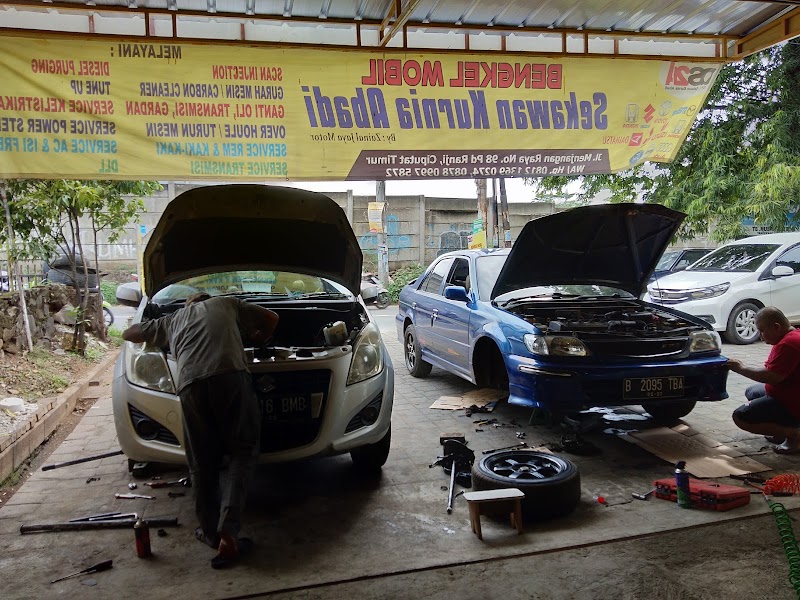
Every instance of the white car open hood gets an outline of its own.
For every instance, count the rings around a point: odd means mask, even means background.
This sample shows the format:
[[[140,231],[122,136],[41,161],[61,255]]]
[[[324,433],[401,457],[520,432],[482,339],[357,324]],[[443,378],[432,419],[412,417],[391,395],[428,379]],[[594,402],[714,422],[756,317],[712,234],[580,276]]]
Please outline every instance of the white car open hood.
[[[279,270],[321,276],[342,284],[355,295],[359,293],[363,257],[357,240],[344,212],[334,200],[322,194],[285,187],[258,185],[222,185],[196,188],[183,193],[170,202],[152,233],[144,253],[145,291],[149,297],[167,285],[197,275],[239,270]]]
[[[686,215],[657,204],[641,204],[621,203],[580,207],[529,221],[525,226],[515,242],[493,288],[491,298],[519,289],[537,286],[584,284],[604,285],[627,291],[638,297],[643,292],[650,275]]]

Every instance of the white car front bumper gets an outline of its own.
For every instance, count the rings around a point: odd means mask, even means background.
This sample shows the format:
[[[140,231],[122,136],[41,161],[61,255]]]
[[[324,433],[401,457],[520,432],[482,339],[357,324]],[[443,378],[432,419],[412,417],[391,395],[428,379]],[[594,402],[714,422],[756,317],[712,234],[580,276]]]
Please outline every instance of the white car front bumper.
[[[384,368],[378,375],[351,385],[346,385],[352,354],[350,347],[337,347],[321,351],[309,352],[309,356],[256,363],[250,366],[254,378],[268,375],[276,380],[278,391],[282,380],[301,381],[306,379],[304,372],[309,372],[309,380],[314,379],[310,372],[330,378],[317,415],[313,415],[298,444],[294,446],[291,439],[283,439],[278,448],[274,448],[274,435],[271,450],[259,454],[259,462],[284,462],[316,456],[345,453],[353,449],[380,441],[389,430],[391,419],[394,379],[391,361],[384,346]],[[131,384],[124,374],[124,349],[115,367],[112,394],[115,423],[121,450],[131,459],[141,462],[159,462],[185,464],[186,460],[183,448],[182,414],[179,397]],[[281,432],[282,422],[262,421],[262,448],[270,446],[270,432]],[[369,403],[381,405],[377,420],[366,425],[359,417]],[[141,422],[142,415],[149,421],[146,439],[138,431],[134,421]],[[278,392],[269,404],[285,401]],[[267,404],[259,392],[259,401],[263,411]]]

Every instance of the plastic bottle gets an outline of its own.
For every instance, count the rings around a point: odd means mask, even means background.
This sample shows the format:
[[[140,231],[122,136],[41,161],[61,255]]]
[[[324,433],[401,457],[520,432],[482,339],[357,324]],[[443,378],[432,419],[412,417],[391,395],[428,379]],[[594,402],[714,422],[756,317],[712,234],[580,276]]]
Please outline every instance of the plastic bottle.
[[[140,558],[146,558],[152,556],[149,532],[149,528],[146,522],[139,518],[134,525],[134,529],[137,555]]]
[[[686,461],[679,461],[675,466],[676,493],[678,506],[682,508],[691,508],[691,496],[689,484],[689,474],[685,469],[686,465]]]

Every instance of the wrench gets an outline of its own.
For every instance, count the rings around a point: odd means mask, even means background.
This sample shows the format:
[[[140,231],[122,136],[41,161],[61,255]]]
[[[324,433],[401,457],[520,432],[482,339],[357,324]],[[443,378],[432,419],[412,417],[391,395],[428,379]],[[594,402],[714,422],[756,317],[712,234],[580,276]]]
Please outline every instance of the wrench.
[[[501,448],[497,448],[484,451],[483,452],[484,455],[499,451],[506,450],[529,447],[528,446],[527,442],[521,442],[521,443],[506,447]]]
[[[191,483],[188,477],[184,477],[174,481],[164,482],[166,481],[160,481],[146,482],[142,485],[148,486],[154,489],[158,488],[178,486],[190,487]]]

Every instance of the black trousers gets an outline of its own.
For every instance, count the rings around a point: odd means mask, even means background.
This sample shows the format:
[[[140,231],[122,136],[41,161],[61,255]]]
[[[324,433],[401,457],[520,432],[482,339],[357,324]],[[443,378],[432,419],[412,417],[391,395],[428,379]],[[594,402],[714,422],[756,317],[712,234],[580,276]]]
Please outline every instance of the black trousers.
[[[205,534],[213,538],[214,534],[224,532],[236,537],[241,527],[241,518],[246,499],[247,489],[260,448],[260,414],[250,374],[245,371],[209,376],[191,383],[180,392],[186,453],[190,471],[197,518]]]

